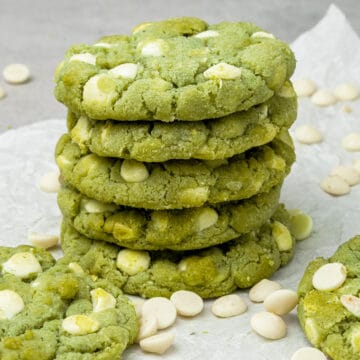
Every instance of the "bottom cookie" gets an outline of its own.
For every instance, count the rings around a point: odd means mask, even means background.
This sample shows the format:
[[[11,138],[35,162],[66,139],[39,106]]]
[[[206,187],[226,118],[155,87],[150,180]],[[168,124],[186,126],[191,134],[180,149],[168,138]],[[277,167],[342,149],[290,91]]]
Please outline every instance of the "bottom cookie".
[[[0,247],[0,265],[2,272],[0,279],[0,360],[24,359],[45,360],[96,359],[107,360],[120,359],[122,353],[135,339],[138,329],[137,319],[134,307],[118,288],[105,279],[89,276],[76,264],[71,263],[66,257],[61,259],[54,265],[55,261],[45,250],[32,248],[27,246],[20,246],[16,248]]]
[[[328,259],[320,258],[315,259],[309,264],[299,285],[298,291],[299,295],[298,316],[305,335],[312,344],[320,349],[333,360],[360,360],[360,300],[359,296],[360,290],[360,236],[356,236],[340,246],[333,256]],[[325,281],[321,274],[325,274]]]
[[[261,227],[258,231],[254,231],[227,243],[199,251],[178,252],[174,251],[142,251],[125,249],[102,241],[91,240],[82,235],[69,225],[64,222],[62,226],[62,246],[65,254],[91,274],[106,279],[129,294],[136,294],[146,298],[158,296],[170,297],[173,292],[184,289],[194,291],[204,298],[218,297],[232,292],[237,288],[247,288],[264,278],[269,278],[279,267],[288,263],[292,259],[294,248],[294,240],[289,231],[289,217],[284,207],[280,206],[270,221]]]

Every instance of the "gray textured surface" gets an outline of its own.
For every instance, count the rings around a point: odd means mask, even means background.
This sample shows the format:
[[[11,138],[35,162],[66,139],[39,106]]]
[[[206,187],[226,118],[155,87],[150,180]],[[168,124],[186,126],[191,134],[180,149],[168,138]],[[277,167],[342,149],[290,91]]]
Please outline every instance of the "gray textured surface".
[[[160,0],[154,1],[126,0],[105,0],[101,1],[89,0],[64,0],[60,1],[48,0],[0,0],[0,70],[9,63],[18,62],[25,63],[30,67],[33,77],[29,84],[13,86],[7,84],[0,77],[0,86],[7,92],[7,97],[0,101],[0,131],[10,127],[15,127],[50,118],[65,117],[65,108],[53,98],[53,73],[57,63],[61,60],[66,49],[72,44],[82,42],[93,42],[103,34],[128,33],[134,25],[143,21],[158,20],[168,17],[191,15],[202,17],[210,23],[226,20],[239,21],[252,21],[287,41],[292,41],[301,33],[316,24],[323,15],[332,1],[328,0],[276,0],[264,1],[222,0]],[[360,0],[333,0],[346,14],[357,32],[360,33]]]

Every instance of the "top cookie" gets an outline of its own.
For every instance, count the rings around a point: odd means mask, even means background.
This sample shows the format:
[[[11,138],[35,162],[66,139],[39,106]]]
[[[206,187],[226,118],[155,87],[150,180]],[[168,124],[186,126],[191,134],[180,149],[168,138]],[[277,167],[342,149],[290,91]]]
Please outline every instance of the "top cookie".
[[[237,111],[245,110],[268,99],[279,90],[294,71],[295,63],[294,55],[286,44],[252,24],[225,22],[210,26],[200,19],[194,18],[176,18],[169,20],[138,25],[130,36],[107,36],[94,45],[79,45],[71,47],[56,72],[55,96],[75,113],[82,114],[94,119],[135,120],[160,120],[168,122],[175,120],[200,120],[221,117]]]

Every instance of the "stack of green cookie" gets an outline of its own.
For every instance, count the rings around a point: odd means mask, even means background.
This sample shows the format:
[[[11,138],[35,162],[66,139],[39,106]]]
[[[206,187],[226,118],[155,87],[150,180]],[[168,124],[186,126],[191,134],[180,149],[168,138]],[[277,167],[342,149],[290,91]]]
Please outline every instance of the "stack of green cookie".
[[[247,23],[222,23],[211,26],[197,18],[180,18],[157,22],[140,24],[130,36],[107,36],[94,45],[80,45],[70,48],[56,72],[56,98],[68,107],[68,133],[62,136],[56,147],[56,158],[64,185],[57,198],[63,215],[62,244],[65,254],[80,264],[84,262],[94,275],[109,278],[126,292],[146,296],[167,296],[179,289],[193,290],[204,297],[218,296],[231,292],[237,287],[248,287],[271,274],[292,258],[294,240],[288,229],[289,216],[279,201],[281,185],[295,159],[294,149],[288,130],[296,117],[297,99],[289,79],[295,68],[294,56],[288,46],[254,25]]]

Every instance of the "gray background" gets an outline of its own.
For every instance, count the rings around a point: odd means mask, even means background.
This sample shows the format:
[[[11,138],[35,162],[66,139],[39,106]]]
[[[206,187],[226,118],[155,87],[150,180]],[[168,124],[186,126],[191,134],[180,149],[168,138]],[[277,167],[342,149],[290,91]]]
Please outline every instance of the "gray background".
[[[10,63],[18,62],[27,64],[31,68],[32,80],[24,85],[8,85],[0,76],[0,85],[7,93],[6,98],[0,100],[0,130],[11,128],[51,118],[60,118],[65,116],[66,108],[53,98],[53,75],[55,67],[61,60],[66,49],[72,44],[81,42],[92,43],[103,34],[128,33],[137,23],[177,16],[198,16],[211,23],[227,20],[240,21],[251,21],[273,33],[278,37],[291,42],[301,33],[317,23],[332,2],[338,5],[348,17],[357,32],[360,33],[360,0],[304,0],[300,1],[282,0],[256,0],[250,1],[238,0],[163,0],[151,1],[129,0],[106,0],[102,1],[86,0],[0,0],[0,70]]]

